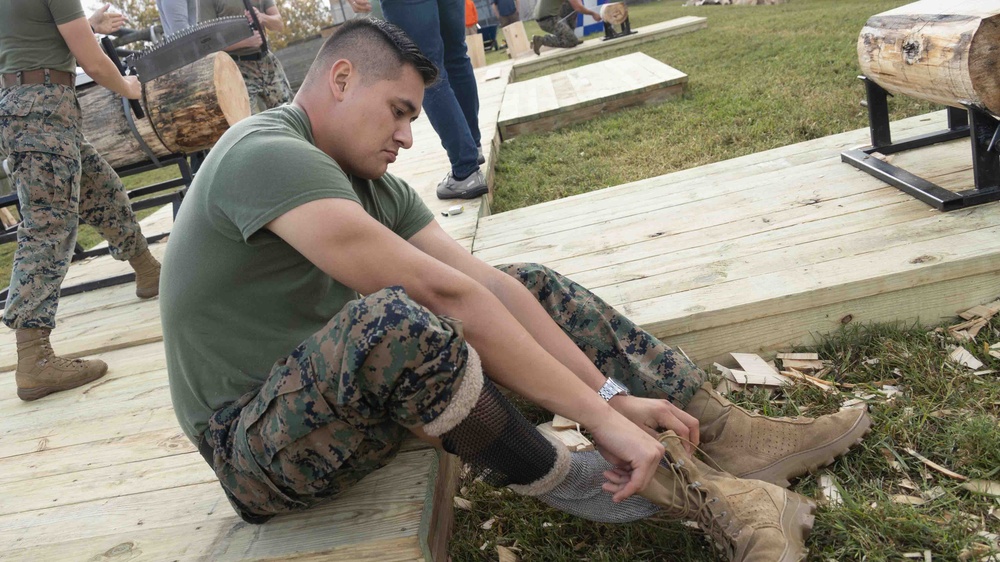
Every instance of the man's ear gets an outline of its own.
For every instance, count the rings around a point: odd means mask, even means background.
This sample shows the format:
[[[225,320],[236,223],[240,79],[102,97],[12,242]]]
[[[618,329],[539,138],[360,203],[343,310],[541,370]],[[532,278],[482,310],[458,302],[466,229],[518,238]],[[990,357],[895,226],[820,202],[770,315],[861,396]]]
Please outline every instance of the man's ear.
[[[332,95],[339,101],[343,101],[351,77],[354,73],[354,69],[352,63],[345,59],[338,59],[332,66],[328,75],[329,83]]]

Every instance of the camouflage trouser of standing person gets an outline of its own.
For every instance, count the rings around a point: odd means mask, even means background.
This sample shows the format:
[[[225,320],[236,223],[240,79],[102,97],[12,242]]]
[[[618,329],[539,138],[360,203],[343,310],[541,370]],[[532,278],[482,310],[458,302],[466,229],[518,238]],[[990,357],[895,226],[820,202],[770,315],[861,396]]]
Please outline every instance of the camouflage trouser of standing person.
[[[553,16],[537,19],[538,26],[544,31],[548,33],[541,38],[541,44],[548,47],[571,48],[578,45],[582,42],[575,34],[572,28],[563,20],[558,19]]]
[[[22,219],[17,232],[18,246],[14,256],[11,282],[3,322],[10,328],[54,328],[60,286],[70,265],[80,222],[95,227],[108,242],[112,256],[118,260],[127,260],[144,252],[147,247],[119,176],[83,136],[81,128],[81,109],[74,89],[64,85],[36,84],[0,89],[0,153],[8,153],[8,165],[21,208]]]
[[[258,113],[292,101],[294,95],[280,61],[273,52],[269,52],[258,60],[236,60],[247,87],[252,113]]]
[[[305,509],[338,494],[368,474],[390,462],[410,429],[424,426],[441,414],[462,382],[470,356],[458,321],[434,314],[408,297],[401,287],[389,287],[347,304],[327,325],[274,365],[263,386],[216,412],[209,421],[198,448],[215,471],[234,508],[247,522],[262,523],[272,515]],[[635,395],[667,399],[683,407],[704,381],[704,373],[581,286],[542,265],[514,264],[498,267],[525,285],[562,329],[604,374],[622,381]]]

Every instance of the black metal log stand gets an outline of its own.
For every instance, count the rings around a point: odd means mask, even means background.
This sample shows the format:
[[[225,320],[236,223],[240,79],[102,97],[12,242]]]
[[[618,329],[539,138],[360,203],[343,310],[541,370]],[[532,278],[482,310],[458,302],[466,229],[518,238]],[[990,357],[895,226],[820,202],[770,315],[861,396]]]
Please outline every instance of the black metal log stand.
[[[616,31],[614,26],[607,22],[603,22],[603,24],[605,35],[601,41],[605,41],[633,34],[638,32],[631,30],[629,18],[627,17],[620,26],[620,31]]]
[[[138,188],[128,191],[128,197],[134,201],[130,204],[134,212],[171,203],[175,218],[185,193],[193,180],[192,165],[196,167],[199,162],[193,156],[191,165],[185,155],[176,154],[159,159],[155,162],[149,161],[126,166],[116,170],[120,177],[126,177],[158,168],[174,165],[178,167],[181,177]],[[60,295],[65,296],[131,282],[135,279],[134,272],[61,288]],[[109,254],[110,250],[108,246],[92,250],[86,250],[77,243],[72,258],[74,262],[82,259]],[[17,224],[0,231],[0,245],[16,242],[17,232]],[[16,193],[0,198],[0,207],[15,207],[20,213],[20,205]],[[167,237],[169,232],[146,237],[147,242],[151,244]],[[0,308],[5,308],[9,287],[0,291]],[[169,190],[173,191],[135,201],[137,198],[163,192]]]
[[[862,75],[866,90],[872,146],[842,152],[842,161],[890,184],[920,200],[942,211],[949,211],[1000,200],[1000,122],[986,111],[974,105],[967,105],[965,109],[947,108],[948,128],[940,131],[893,142],[890,133],[888,102],[889,93],[873,81]],[[957,192],[951,191],[873,156],[875,152],[886,155],[970,136],[972,149],[974,189]]]

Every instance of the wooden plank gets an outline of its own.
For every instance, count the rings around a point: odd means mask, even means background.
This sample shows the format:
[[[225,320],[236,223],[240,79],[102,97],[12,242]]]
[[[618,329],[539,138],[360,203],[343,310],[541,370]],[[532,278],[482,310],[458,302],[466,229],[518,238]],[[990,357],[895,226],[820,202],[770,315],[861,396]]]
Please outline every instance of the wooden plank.
[[[502,138],[509,139],[521,133],[546,131],[591,119],[599,114],[637,105],[662,101],[681,95],[687,80],[687,75],[642,53],[633,53],[627,55],[534,79],[509,85],[500,110],[499,125]]]
[[[691,329],[682,323],[659,327],[648,323],[643,327],[670,345],[682,347],[699,366],[707,368],[714,362],[725,361],[731,349],[741,349],[761,353],[797,346],[814,346],[820,335],[835,332],[845,321],[861,323],[899,321],[907,325],[917,321],[926,324],[934,324],[954,315],[955,311],[976,302],[984,302],[995,297],[997,290],[996,274],[992,272],[883,293],[858,299],[845,298],[840,302],[698,330]]]
[[[702,17],[686,16],[634,29],[637,33],[609,41],[598,38],[588,40],[573,48],[547,50],[540,56],[519,58],[514,64],[512,74],[514,79],[527,73],[536,71],[556,65],[565,64],[586,55],[635,47],[645,42],[707,28],[707,19]]]
[[[742,190],[742,184],[760,174],[785,170],[791,167],[827,160],[839,161],[839,152],[866,142],[869,132],[865,129],[818,139],[661,176],[540,204],[484,219],[477,233],[476,254],[492,247],[556,232],[568,231],[582,226],[604,222],[611,218],[640,214],[649,210],[651,205],[668,206],[719,194]],[[928,133],[944,127],[944,111],[926,116],[915,117],[893,125],[893,136],[904,136]],[[663,190],[669,187],[669,197],[663,196]]]
[[[0,517],[0,529],[1,533],[5,554],[17,559],[85,559],[111,550],[156,559],[289,559],[325,555],[331,560],[379,559],[414,560],[423,558],[419,537],[427,487],[433,484],[432,474],[438,462],[435,451],[426,449],[401,453],[393,463],[367,477],[334,500],[307,512],[278,517],[261,526],[247,525],[238,519],[227,503],[217,482],[173,488],[167,492],[131,493],[102,500],[48,508],[14,517]],[[192,454],[205,469],[209,470],[197,454]],[[400,553],[383,550],[388,548],[399,549]]]

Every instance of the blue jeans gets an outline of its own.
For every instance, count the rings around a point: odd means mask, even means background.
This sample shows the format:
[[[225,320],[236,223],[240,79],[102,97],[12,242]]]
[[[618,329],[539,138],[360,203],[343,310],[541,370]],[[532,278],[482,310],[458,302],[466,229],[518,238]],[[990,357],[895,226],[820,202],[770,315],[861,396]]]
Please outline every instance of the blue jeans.
[[[423,105],[425,112],[448,154],[454,177],[462,179],[479,169],[477,161],[481,137],[478,121],[479,100],[476,81],[465,43],[465,4],[463,0],[380,0],[385,19],[403,29],[419,48],[441,70],[438,82],[426,90]]]

